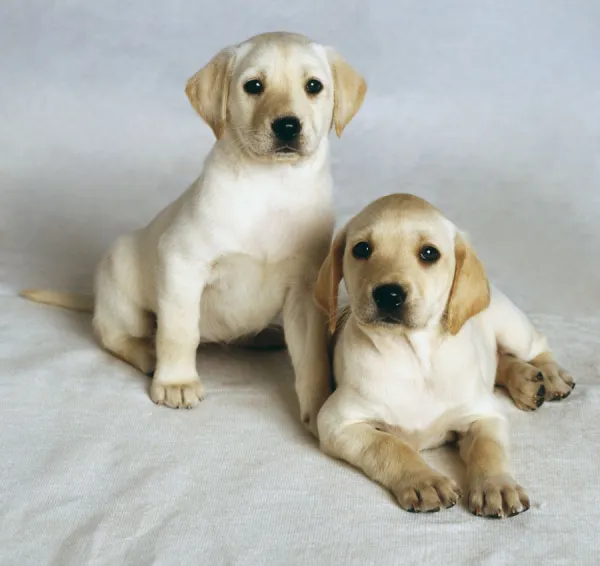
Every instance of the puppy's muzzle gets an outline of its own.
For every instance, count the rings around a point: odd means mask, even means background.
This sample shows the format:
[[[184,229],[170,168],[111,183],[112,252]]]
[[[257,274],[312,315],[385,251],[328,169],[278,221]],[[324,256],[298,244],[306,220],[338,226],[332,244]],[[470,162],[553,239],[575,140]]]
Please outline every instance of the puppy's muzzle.
[[[406,300],[407,294],[405,290],[401,285],[395,284],[385,284],[377,286],[373,289],[372,294],[373,299],[377,308],[377,318],[383,322],[394,323],[400,323],[402,320],[402,312]]]
[[[294,116],[284,116],[276,119],[271,123],[271,128],[276,138],[280,143],[280,149],[284,151],[287,149],[290,150],[294,150],[297,144],[297,138],[301,132],[302,127],[299,119]]]

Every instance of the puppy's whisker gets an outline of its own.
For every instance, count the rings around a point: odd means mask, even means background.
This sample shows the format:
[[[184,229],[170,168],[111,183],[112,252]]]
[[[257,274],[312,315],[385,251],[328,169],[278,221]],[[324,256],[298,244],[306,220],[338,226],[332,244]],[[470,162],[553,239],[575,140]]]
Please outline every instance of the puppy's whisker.
[[[231,144],[238,150],[252,156],[263,153],[268,153],[268,150],[263,152],[261,151],[256,151],[248,141],[248,138],[252,138],[256,145],[265,147],[269,147],[271,141],[271,137],[265,134],[258,129],[254,128],[246,128],[237,126],[232,128],[236,135]]]
[[[237,138],[239,139],[232,140],[231,144],[236,151],[246,154],[253,155],[253,153],[250,147],[243,139],[244,138]]]
[[[233,127],[236,132],[244,134],[251,134],[255,135],[260,133],[260,130],[257,128],[244,127],[240,126]]]

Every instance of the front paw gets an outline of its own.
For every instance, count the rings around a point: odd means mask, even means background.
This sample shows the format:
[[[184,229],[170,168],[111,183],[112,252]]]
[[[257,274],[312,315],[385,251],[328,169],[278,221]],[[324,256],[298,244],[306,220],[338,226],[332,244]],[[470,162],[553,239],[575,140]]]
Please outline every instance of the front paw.
[[[462,494],[456,483],[447,477],[432,470],[425,473],[415,475],[408,480],[401,482],[398,486],[393,488],[392,491],[401,507],[405,510],[411,512],[434,512],[454,506],[460,498]]]
[[[564,399],[570,395],[575,386],[575,380],[566,370],[562,368],[547,354],[542,354],[529,363],[539,369],[543,375],[544,379],[545,393],[545,401],[559,401]]]
[[[204,387],[198,378],[190,381],[178,383],[164,383],[158,382],[155,378],[152,382],[150,389],[150,396],[153,402],[159,405],[164,405],[173,408],[194,408],[204,397]]]
[[[529,509],[530,505],[529,499],[525,491],[509,476],[491,476],[481,475],[471,480],[469,485],[468,508],[476,516],[491,518],[499,518],[512,517]]]

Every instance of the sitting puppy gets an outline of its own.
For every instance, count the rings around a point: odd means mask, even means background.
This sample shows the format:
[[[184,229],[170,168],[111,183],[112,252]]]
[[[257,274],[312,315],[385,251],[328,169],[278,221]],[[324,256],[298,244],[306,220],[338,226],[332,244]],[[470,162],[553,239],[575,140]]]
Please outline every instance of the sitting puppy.
[[[498,291],[490,287],[482,264],[459,231],[436,208],[416,196],[398,194],[384,197],[367,206],[336,236],[330,252],[321,269],[315,291],[316,302],[329,314],[333,335],[335,390],[318,415],[318,429],[322,450],[353,465],[393,492],[402,508],[409,511],[435,511],[453,506],[462,494],[453,481],[429,467],[417,453],[457,438],[467,470],[468,508],[477,515],[496,517],[512,516],[529,508],[528,496],[511,475],[507,451],[507,426],[493,394],[496,372],[532,406],[539,405],[547,391],[552,398],[566,396],[574,386],[573,381],[554,361],[545,338],[534,329],[526,316]],[[339,282],[344,277],[351,303],[336,318]],[[498,367],[499,352],[503,363]]]
[[[196,350],[199,342],[230,342],[259,333],[282,315],[285,337],[294,367],[302,420],[316,433],[316,414],[330,392],[326,321],[312,299],[312,288],[330,245],[333,228],[332,191],[328,138],[332,126],[339,136],[361,106],[367,88],[364,80],[334,51],[295,33],[266,33],[221,51],[187,83],[186,92],[194,108],[213,130],[217,140],[205,162],[204,171],[183,195],[161,212],[148,226],[118,239],[98,265],[95,280],[95,299],[48,291],[27,291],[22,294],[32,300],[74,309],[94,311],[93,326],[100,343],[108,351],[146,373],[154,373],[150,394],[154,402],[172,407],[194,407],[203,396],[203,387],[196,368]]]

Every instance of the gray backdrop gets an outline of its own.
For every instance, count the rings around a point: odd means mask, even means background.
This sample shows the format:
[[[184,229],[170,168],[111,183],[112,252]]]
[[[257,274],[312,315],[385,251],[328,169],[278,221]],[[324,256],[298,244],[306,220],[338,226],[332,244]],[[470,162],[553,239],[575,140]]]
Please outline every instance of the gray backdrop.
[[[428,564],[440,560],[453,564],[588,564],[597,563],[600,488],[597,477],[600,454],[600,260],[600,3],[594,0],[397,1],[147,0],[60,1],[4,0],[0,5],[0,477],[0,564]],[[394,191],[413,192],[433,201],[470,235],[494,279],[549,336],[559,357],[578,377],[578,387],[566,403],[546,405],[537,413],[523,414],[506,402],[512,425],[515,471],[533,500],[531,512],[501,523],[472,518],[463,506],[428,517],[401,512],[385,492],[348,467],[324,457],[298,424],[290,367],[285,353],[259,354],[204,348],[198,359],[208,389],[208,398],[196,411],[179,412],[153,407],[146,394],[147,382],[125,365],[101,352],[92,340],[89,317],[26,303],[15,296],[23,285],[88,290],[94,263],[115,236],[144,224],[196,178],[213,136],[184,98],[184,82],[220,48],[262,31],[296,30],[335,47],[366,76],[370,87],[365,104],[340,141],[333,140],[336,205],[340,223],[372,199]],[[460,477],[461,467],[454,452],[442,449],[426,455],[434,465]]]

